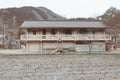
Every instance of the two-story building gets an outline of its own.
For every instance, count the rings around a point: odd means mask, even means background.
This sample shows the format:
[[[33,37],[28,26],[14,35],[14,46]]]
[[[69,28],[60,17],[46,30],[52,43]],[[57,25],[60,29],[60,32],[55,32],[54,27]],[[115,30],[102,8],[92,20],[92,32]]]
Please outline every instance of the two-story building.
[[[88,50],[95,51],[106,51],[106,42],[110,41],[111,40],[111,36],[105,32],[105,31],[108,26],[103,23],[104,22],[90,21],[26,21],[22,24],[21,28],[25,30],[25,34],[23,35],[21,35],[21,41],[25,41],[26,51],[39,51],[37,52],[51,51],[59,48],[71,50],[69,49],[74,48],[76,52],[86,51],[90,51]]]

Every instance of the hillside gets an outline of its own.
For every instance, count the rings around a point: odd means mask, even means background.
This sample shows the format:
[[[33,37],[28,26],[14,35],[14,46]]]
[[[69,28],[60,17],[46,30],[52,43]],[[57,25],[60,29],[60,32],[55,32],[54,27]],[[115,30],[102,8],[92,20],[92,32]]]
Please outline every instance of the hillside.
[[[27,20],[31,21],[29,20],[63,20],[67,19],[59,15],[44,7],[22,7],[20,8],[11,8],[1,9],[0,12],[0,17],[4,17],[4,20],[6,20],[10,22],[11,21],[12,21],[14,15],[16,17],[16,21],[19,26],[23,21]]]
[[[23,7],[19,8],[12,8],[0,9],[0,34],[3,34],[3,32],[8,36],[8,40],[4,42],[7,42],[5,43],[7,46],[13,44],[14,42],[13,43],[14,39],[14,35],[16,39],[17,38],[20,38],[19,34],[20,36],[21,32],[20,34],[20,25],[25,21],[31,21],[46,20],[65,20],[67,19],[59,15],[44,7]]]

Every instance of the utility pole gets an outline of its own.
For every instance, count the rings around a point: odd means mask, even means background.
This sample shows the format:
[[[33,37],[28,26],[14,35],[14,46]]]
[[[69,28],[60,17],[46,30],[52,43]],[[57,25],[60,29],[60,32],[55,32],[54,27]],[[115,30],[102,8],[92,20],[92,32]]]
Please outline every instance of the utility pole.
[[[13,44],[15,47],[15,32],[16,20],[16,16],[14,14],[13,19]]]
[[[5,31],[4,20],[5,15],[3,14],[1,19],[2,27],[2,37],[3,35],[2,42],[3,48],[4,50],[4,46],[5,44],[4,45],[5,40],[4,42],[5,35]]]
[[[3,48],[4,50],[5,46],[5,36],[6,38],[5,32],[5,28],[6,24],[5,26],[6,22],[6,18],[5,20],[6,16],[7,13],[8,15],[8,11],[6,10],[2,10],[1,23],[2,21],[2,27],[3,31],[2,29],[3,41],[2,40]]]
[[[4,41],[5,35],[4,31],[5,31],[4,25],[4,21],[2,19],[3,23],[2,21],[3,31],[3,49],[4,47]]]

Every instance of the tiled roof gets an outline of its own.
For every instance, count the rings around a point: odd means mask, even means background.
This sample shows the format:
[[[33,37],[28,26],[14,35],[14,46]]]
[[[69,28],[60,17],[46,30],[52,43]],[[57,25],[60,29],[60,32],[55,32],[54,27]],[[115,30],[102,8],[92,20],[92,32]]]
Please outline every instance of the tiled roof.
[[[24,22],[21,26],[21,27],[26,28],[105,28],[108,26],[106,25],[102,22],[90,21],[24,21]]]

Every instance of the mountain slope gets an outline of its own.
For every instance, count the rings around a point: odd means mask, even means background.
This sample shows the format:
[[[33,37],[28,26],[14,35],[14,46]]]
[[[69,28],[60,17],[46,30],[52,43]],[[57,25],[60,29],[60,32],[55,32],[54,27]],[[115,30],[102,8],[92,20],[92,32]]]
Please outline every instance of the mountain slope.
[[[16,37],[18,39],[20,38],[20,34],[22,34],[25,32],[21,30],[20,29],[20,25],[25,21],[31,21],[46,20],[65,20],[67,19],[57,14],[46,8],[42,7],[22,7],[20,8],[12,8],[0,9],[0,34],[8,35],[7,36],[7,41],[5,41],[5,43],[8,48],[12,45],[15,45],[12,43],[16,43],[14,42]]]
[[[13,16],[16,16],[16,22],[20,25],[23,21],[30,20],[28,21],[33,20],[63,20],[67,19],[57,14],[46,8],[42,7],[22,7],[20,8],[13,8],[1,9],[0,12],[0,17],[3,17],[4,15],[4,20],[8,21],[12,21],[13,20]]]

